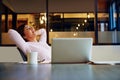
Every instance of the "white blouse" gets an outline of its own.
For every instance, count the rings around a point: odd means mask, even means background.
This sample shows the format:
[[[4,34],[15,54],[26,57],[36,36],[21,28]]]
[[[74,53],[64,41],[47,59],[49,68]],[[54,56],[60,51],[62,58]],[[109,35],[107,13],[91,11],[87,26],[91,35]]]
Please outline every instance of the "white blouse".
[[[45,61],[51,61],[51,48],[46,42],[46,30],[44,29],[40,29],[36,31],[36,34],[41,36],[40,37],[40,38],[38,42],[26,42],[22,37],[16,30],[10,29],[9,29],[8,33],[10,38],[16,45],[18,47],[25,53],[26,56],[27,54],[28,53],[32,51],[34,51],[38,52],[38,60],[42,60],[45,59]]]

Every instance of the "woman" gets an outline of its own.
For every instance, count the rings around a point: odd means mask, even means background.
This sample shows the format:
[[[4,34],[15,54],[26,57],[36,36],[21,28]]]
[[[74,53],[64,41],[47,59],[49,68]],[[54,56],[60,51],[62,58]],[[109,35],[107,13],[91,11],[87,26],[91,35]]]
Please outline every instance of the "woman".
[[[17,46],[18,47],[25,53],[26,56],[27,54],[28,53],[32,51],[37,51],[38,53],[38,60],[42,61],[43,60],[45,59],[45,61],[51,61],[51,48],[46,42],[46,30],[44,29],[43,28],[36,31],[35,30],[34,28],[29,26],[25,24],[24,24],[20,26],[19,26],[17,30],[18,31],[11,29],[9,30],[8,33],[12,41],[15,42],[15,43]],[[37,39],[37,35],[40,35],[40,39],[38,41]]]

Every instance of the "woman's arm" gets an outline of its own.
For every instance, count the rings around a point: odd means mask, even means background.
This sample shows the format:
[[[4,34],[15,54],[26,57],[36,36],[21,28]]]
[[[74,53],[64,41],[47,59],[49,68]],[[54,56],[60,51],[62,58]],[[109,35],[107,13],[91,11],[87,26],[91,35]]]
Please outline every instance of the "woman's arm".
[[[10,38],[16,45],[18,47],[26,54],[28,52],[30,52],[30,50],[25,41],[17,31],[12,29],[9,29],[8,34]]]
[[[43,28],[36,31],[37,36],[38,35],[40,35],[39,43],[41,40],[42,42],[46,42],[47,39],[46,30]]]

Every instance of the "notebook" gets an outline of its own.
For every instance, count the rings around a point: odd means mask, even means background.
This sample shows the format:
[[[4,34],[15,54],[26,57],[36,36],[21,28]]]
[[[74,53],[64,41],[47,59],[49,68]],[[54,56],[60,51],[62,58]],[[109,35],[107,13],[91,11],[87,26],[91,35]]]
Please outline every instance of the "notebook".
[[[53,38],[52,41],[52,45],[51,43],[52,49],[52,54],[51,59],[52,57],[51,62],[52,63],[75,63],[82,62],[86,62],[90,61],[91,57],[92,48],[93,40],[92,38]]]

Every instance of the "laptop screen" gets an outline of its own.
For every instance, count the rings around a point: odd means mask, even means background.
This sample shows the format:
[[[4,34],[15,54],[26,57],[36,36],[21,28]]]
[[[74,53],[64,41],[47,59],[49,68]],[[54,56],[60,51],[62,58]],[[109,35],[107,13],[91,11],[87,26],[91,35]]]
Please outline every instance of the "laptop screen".
[[[51,43],[52,49],[52,58],[51,63],[69,63],[78,62],[76,63],[81,62],[86,62],[90,61],[91,55],[92,46],[93,40],[92,38],[53,38],[52,41],[52,45]]]

